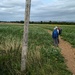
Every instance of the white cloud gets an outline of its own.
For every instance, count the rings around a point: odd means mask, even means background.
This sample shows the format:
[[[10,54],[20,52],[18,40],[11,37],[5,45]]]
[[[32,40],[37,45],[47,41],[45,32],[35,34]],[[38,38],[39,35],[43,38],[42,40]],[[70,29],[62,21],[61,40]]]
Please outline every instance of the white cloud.
[[[60,21],[58,20],[63,21],[74,21],[75,19],[75,15],[74,17],[75,13],[75,0],[70,0],[72,1],[66,0],[44,0],[46,1],[42,0],[31,0],[31,20],[36,20],[36,21],[40,20],[38,21],[43,20],[53,20],[57,21],[55,20]],[[0,3],[0,20],[24,20],[24,16],[25,6],[25,0],[2,0]]]
[[[36,11],[37,12],[33,14],[30,16],[34,16],[33,19],[33,20],[36,19],[37,20],[35,17],[36,17],[40,18],[38,20],[40,20],[41,17],[41,20],[49,20],[62,21],[74,21],[75,19],[75,15],[74,17],[75,11],[75,0],[73,0],[70,2],[67,0],[55,0],[52,2],[47,4],[43,3],[45,4],[39,6],[35,9]],[[32,13],[33,13],[33,12],[32,11]]]

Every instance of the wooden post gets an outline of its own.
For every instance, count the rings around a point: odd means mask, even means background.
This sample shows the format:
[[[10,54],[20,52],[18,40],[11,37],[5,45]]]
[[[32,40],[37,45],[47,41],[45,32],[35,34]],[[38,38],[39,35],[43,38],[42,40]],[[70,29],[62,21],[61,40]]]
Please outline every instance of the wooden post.
[[[23,41],[22,49],[21,62],[21,71],[24,71],[26,68],[26,60],[28,47],[28,29],[30,17],[30,10],[31,4],[31,0],[26,0],[26,6],[25,11],[25,15],[24,28]]]

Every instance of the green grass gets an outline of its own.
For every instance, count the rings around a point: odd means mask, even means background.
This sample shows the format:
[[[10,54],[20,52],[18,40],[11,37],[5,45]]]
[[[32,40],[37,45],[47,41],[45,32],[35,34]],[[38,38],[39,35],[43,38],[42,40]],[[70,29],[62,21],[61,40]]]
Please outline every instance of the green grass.
[[[0,74],[3,75],[15,75],[19,74],[20,75],[19,73],[20,69],[20,62],[21,54],[22,40],[23,31],[23,27],[11,26],[0,26]]]
[[[62,34],[62,38],[67,41],[75,48],[75,26],[62,26],[63,31]]]
[[[44,30],[44,29],[37,26],[31,26],[30,29],[29,37],[30,35],[29,39],[30,37],[29,41],[30,45],[29,43],[29,51],[28,55],[29,53],[28,58],[30,59],[27,61],[31,63],[28,63],[28,67],[27,68],[28,72],[27,75],[30,75],[28,74],[33,75],[70,75],[68,74],[72,75],[71,74],[67,69],[66,71],[66,65],[64,63],[64,59],[60,53],[60,50],[56,48],[55,49],[52,45],[52,39],[50,35],[49,35],[47,31]]]
[[[23,30],[23,26],[19,26],[21,25],[17,26],[1,25],[0,28],[0,40],[1,38],[0,43],[0,74],[3,75],[25,75],[25,72],[26,74],[27,75],[71,75],[73,74],[69,71],[68,71],[66,66],[64,60],[63,56],[60,53],[60,49],[58,48],[53,47],[52,38],[48,32],[41,27],[33,25],[30,25],[29,28],[29,35],[28,46],[27,61],[27,65],[26,72],[25,71],[24,74],[20,71],[21,63],[20,64],[21,60],[21,57],[22,43]]]
[[[61,29],[62,27],[62,35],[61,33],[62,39],[65,39],[63,40],[68,41],[72,46],[73,47],[75,48],[75,25],[37,25],[40,27],[45,29],[52,30],[53,32],[53,28],[56,26],[60,27]]]

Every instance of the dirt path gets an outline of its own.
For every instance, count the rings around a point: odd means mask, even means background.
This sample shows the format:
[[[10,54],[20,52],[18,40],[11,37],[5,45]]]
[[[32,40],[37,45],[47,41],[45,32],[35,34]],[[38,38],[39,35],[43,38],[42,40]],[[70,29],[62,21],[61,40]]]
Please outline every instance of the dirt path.
[[[70,70],[73,74],[74,75],[75,75],[75,48],[72,48],[71,44],[65,41],[59,37],[60,43],[59,44],[59,48],[61,48],[61,54],[64,56],[66,64],[67,64],[68,70]],[[51,34],[51,31],[49,29],[48,32],[49,33]]]

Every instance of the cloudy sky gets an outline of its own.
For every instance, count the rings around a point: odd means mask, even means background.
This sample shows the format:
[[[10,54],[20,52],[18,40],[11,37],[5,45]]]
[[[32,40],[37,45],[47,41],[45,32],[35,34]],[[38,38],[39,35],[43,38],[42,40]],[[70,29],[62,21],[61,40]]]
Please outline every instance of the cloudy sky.
[[[74,21],[75,23],[75,0],[31,0],[31,7],[30,20],[33,21],[51,21],[49,20],[54,21]],[[0,21],[17,21],[24,20],[24,16],[25,6],[25,0],[1,0],[0,5]]]

